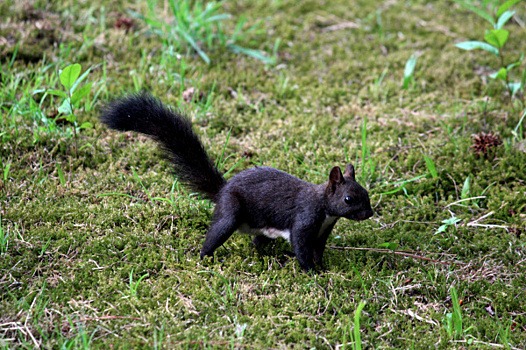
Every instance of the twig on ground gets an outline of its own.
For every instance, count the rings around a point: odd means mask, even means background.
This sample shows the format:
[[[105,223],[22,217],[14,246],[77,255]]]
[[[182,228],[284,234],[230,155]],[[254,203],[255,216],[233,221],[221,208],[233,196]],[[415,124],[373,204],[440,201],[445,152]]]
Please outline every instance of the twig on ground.
[[[404,251],[399,251],[387,249],[377,248],[350,247],[333,246],[329,246],[329,248],[337,250],[355,250],[370,251],[380,253],[386,253],[404,256],[409,257],[416,259],[423,260],[444,265],[450,265],[454,264],[461,265],[466,265],[466,263],[458,261],[445,261],[429,258],[418,254],[414,252]]]

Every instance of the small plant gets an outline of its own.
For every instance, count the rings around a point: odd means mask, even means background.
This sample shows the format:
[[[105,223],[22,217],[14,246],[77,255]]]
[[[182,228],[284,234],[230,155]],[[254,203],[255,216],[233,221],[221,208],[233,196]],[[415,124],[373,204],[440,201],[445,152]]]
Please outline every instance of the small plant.
[[[485,30],[484,41],[468,41],[457,43],[456,46],[461,49],[467,50],[480,49],[490,53],[499,58],[499,65],[496,71],[489,77],[503,82],[509,94],[510,102],[519,91],[523,93],[526,81],[526,69],[519,75],[521,80],[512,80],[510,72],[520,66],[524,58],[524,54],[521,54],[519,58],[506,63],[503,49],[509,38],[510,32],[502,27],[515,15],[515,11],[509,10],[516,4],[523,0],[507,0],[497,7],[492,11],[488,11],[482,8],[474,6],[472,3],[461,0],[456,0],[461,6],[471,11],[491,24],[493,28]]]
[[[416,65],[417,61],[417,57],[414,53],[406,62],[404,70],[404,75],[402,85],[402,89],[406,90],[409,88],[410,84],[414,83],[414,72]]]
[[[460,198],[462,199],[466,199],[469,197],[471,189],[471,180],[469,175],[468,175],[465,180],[462,188]]]
[[[388,250],[396,251],[396,250],[398,247],[399,246],[398,243],[394,242],[385,242],[378,245],[379,248],[390,249]]]
[[[227,20],[231,19],[231,15],[227,13],[222,13],[222,2],[209,1],[211,2],[183,0],[184,1],[168,0],[169,9],[174,18],[168,22],[158,17],[157,0],[148,0],[149,15],[145,16],[137,13],[132,13],[136,17],[142,19],[152,30],[155,34],[161,37],[165,46],[188,52],[195,51],[203,61],[208,64],[212,61],[205,51],[219,47],[226,48],[235,53],[241,53],[259,60],[266,64],[276,64],[276,53],[279,46],[279,40],[275,42],[273,55],[271,56],[259,50],[249,49],[237,45],[237,41],[246,33],[255,30],[255,26],[250,27],[247,32],[241,32],[246,21],[242,17],[236,24],[233,34],[227,35],[222,24]]]
[[[437,229],[436,234],[441,233],[446,231],[448,227],[453,226],[457,223],[461,221],[462,220],[454,216],[453,217],[442,221],[442,225]]]
[[[455,287],[451,287],[450,292],[452,307],[454,312],[447,313],[445,319],[445,325],[446,331],[450,338],[459,339],[463,337],[472,327],[464,328],[462,314],[461,309],[461,305],[462,301],[458,297],[458,295]],[[472,342],[472,338],[468,339],[468,343]]]
[[[89,122],[84,122],[79,125],[76,110],[80,109],[82,101],[91,91],[92,84],[91,82],[81,86],[82,81],[86,78],[90,71],[90,69],[86,70],[82,75],[80,75],[82,68],[80,64],[77,63],[66,66],[59,74],[60,81],[65,90],[48,90],[47,93],[51,95],[57,96],[63,99],[62,103],[57,110],[61,118],[73,125],[73,133],[75,140],[75,150],[77,150],[77,133],[82,129],[92,128],[94,126]]]
[[[133,269],[132,269],[129,274],[129,293],[132,297],[136,297],[137,295],[138,288],[140,284],[145,278],[149,276],[149,274],[147,273],[139,277],[140,278],[136,281],[133,280]]]
[[[60,348],[65,350],[68,349],[85,349],[87,350],[92,348],[93,339],[99,329],[96,329],[89,335],[86,330],[86,326],[81,322],[74,323],[68,316],[69,327],[72,331],[74,330],[78,331],[71,338],[67,339],[62,343]]]
[[[64,186],[66,185],[66,181],[64,173],[59,162],[58,164],[57,162],[56,167],[57,175],[58,175],[61,186],[65,187]]]
[[[433,179],[437,179],[438,177],[438,173],[436,169],[436,166],[434,162],[430,156],[424,155],[424,160],[429,173]]]
[[[61,83],[66,91],[58,90],[49,90],[47,93],[63,98],[63,103],[59,106],[58,111],[65,119],[79,129],[91,128],[92,124],[88,122],[84,122],[79,127],[75,110],[79,109],[83,98],[87,96],[91,90],[92,83],[88,83],[79,88],[79,86],[89,73],[90,69],[86,70],[81,76],[80,74],[82,69],[80,64],[77,63],[67,66],[62,70],[59,76]]]

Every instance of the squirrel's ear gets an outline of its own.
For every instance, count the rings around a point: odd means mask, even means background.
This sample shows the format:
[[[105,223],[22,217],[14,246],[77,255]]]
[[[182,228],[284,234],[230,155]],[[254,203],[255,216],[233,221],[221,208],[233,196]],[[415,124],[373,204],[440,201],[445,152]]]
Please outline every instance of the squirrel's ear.
[[[336,166],[332,168],[330,173],[328,187],[333,191],[335,190],[336,186],[344,182],[343,175],[340,168]]]
[[[350,177],[354,182],[355,180],[355,171],[354,167],[350,162],[346,167],[344,174],[345,177]]]

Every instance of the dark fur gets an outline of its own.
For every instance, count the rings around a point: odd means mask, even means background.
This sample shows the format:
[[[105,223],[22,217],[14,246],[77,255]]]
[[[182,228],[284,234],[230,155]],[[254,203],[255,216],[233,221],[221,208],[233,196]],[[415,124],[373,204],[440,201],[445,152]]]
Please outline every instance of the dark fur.
[[[121,131],[136,131],[147,135],[158,141],[165,150],[173,163],[175,172],[180,180],[193,190],[202,194],[207,198],[215,201],[215,196],[226,183],[222,175],[216,168],[204,149],[197,135],[193,132],[191,122],[181,114],[167,108],[158,100],[147,94],[130,96],[114,102],[105,109],[101,117],[101,121],[113,129]]]
[[[343,174],[339,167],[333,167],[330,173],[328,183],[317,185],[306,182],[284,172],[268,167],[257,167],[243,171],[226,182],[207,154],[188,120],[184,116],[165,107],[159,101],[147,94],[129,96],[113,103],[103,112],[101,120],[111,128],[123,131],[136,131],[150,136],[161,144],[171,157],[177,176],[192,189],[201,193],[216,203],[212,221],[201,251],[201,257],[209,256],[230,237],[235,230],[243,228],[253,232],[269,229],[289,232],[292,247],[301,267],[305,270],[312,270],[316,264],[321,264],[327,239],[338,218],[343,217],[354,220],[364,220],[373,215],[367,191],[355,181],[354,168],[350,163]],[[254,243],[263,244],[269,241],[268,237],[258,236],[254,239]]]

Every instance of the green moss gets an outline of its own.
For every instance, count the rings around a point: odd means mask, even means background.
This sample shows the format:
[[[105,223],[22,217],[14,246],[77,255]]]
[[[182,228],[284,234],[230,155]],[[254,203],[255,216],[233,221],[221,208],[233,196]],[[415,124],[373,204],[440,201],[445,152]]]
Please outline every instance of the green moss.
[[[7,251],[0,258],[0,324],[24,325],[24,333],[0,327],[0,347],[34,348],[34,340],[43,347],[55,348],[69,342],[80,348],[85,340],[93,348],[152,348],[162,343],[165,348],[278,348],[296,346],[315,348],[349,347],[356,308],[362,299],[367,302],[360,322],[365,347],[384,348],[462,347],[465,343],[453,343],[444,326],[446,314],[452,311],[449,289],[454,285],[463,301],[464,340],[473,339],[480,348],[487,343],[524,347],[525,272],[523,261],[526,233],[525,154],[514,147],[513,130],[522,114],[508,104],[503,89],[479,74],[496,65],[496,58],[476,52],[462,52],[453,46],[458,40],[480,40],[487,24],[453,4],[421,1],[383,3],[332,1],[322,7],[315,1],[224,2],[224,12],[247,17],[247,27],[261,19],[260,29],[239,38],[241,44],[271,52],[276,38],[281,38],[278,65],[271,67],[243,55],[211,50],[212,64],[207,65],[195,56],[172,57],[139,20],[128,33],[114,27],[116,17],[146,10],[146,3],[111,2],[101,0],[94,2],[34,2],[26,9],[10,0],[0,5],[7,22],[0,32],[2,64],[0,95],[0,174],[1,228],[8,236]],[[359,174],[368,161],[362,159],[361,126],[367,117],[367,148],[375,169],[366,177],[376,215],[366,222],[339,221],[328,246],[369,249],[326,249],[326,270],[316,275],[302,273],[286,242],[279,240],[260,255],[247,236],[236,234],[217,251],[214,261],[199,259],[199,251],[214,207],[175,182],[170,166],[152,142],[133,134],[114,134],[96,121],[101,107],[110,99],[144,88],[189,114],[212,157],[220,157],[227,138],[225,171],[245,157],[233,173],[255,165],[271,165],[314,183],[326,182],[331,166],[354,162]],[[96,125],[73,138],[71,126],[53,122],[60,100],[44,96],[46,90],[59,88],[57,71],[73,61],[92,68],[86,80],[93,82],[94,109],[79,109],[78,118]],[[506,142],[489,157],[477,157],[471,149],[472,133],[497,131]],[[510,23],[509,58],[524,52],[525,29]],[[414,86],[401,90],[404,63],[415,52],[419,53]],[[190,86],[212,95],[210,102],[184,103],[180,93]],[[416,257],[372,251],[385,242],[398,243],[398,250],[412,252]],[[439,176],[435,180],[428,174],[424,154],[433,159]],[[469,197],[482,197],[461,202],[462,187],[467,176],[471,178]],[[441,222],[454,216],[462,220],[439,233]],[[44,20],[52,23],[51,29],[40,33],[34,29]],[[358,27],[343,29],[331,26],[352,22]],[[61,183],[58,164],[64,173],[65,183]],[[145,275],[134,292],[132,285]],[[18,55],[10,62],[18,42]],[[179,80],[184,65],[185,82]],[[4,182],[3,168],[10,167]],[[516,8],[521,19],[525,10]],[[509,329],[509,341],[502,336]]]

